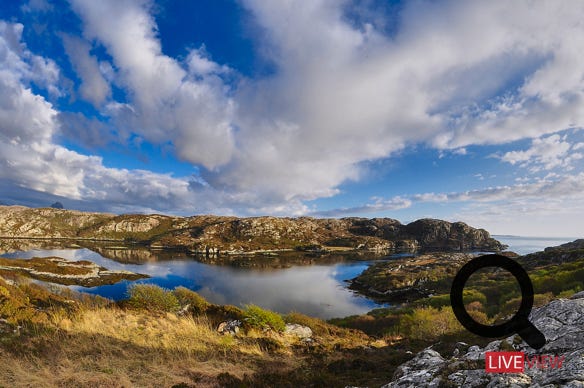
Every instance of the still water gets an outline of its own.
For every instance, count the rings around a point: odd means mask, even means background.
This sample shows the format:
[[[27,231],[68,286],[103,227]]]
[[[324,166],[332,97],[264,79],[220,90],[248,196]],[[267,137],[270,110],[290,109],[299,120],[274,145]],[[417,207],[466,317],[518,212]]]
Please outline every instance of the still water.
[[[294,311],[322,318],[342,317],[355,314],[363,314],[374,308],[383,306],[348,289],[346,281],[357,276],[376,260],[351,260],[350,258],[308,258],[300,255],[272,258],[260,257],[247,259],[254,267],[223,265],[201,262],[181,253],[158,252],[146,250],[122,250],[98,246],[87,248],[67,246],[56,247],[46,243],[35,246],[29,243],[24,245],[12,245],[8,252],[0,256],[24,258],[56,256],[72,260],[89,260],[111,270],[126,270],[152,276],[139,282],[152,283],[170,289],[181,285],[198,292],[212,303],[242,305],[251,303],[282,313]],[[546,247],[558,245],[573,240],[569,238],[534,238],[510,236],[493,236],[509,246],[509,250],[524,254],[542,250]],[[129,280],[117,284],[90,288],[80,287],[70,287],[77,290],[117,300],[125,298]],[[377,260],[391,260],[392,256]]]
[[[214,304],[232,304],[240,306],[252,303],[282,313],[294,311],[322,318],[342,317],[355,314],[363,314],[374,308],[383,306],[348,289],[345,280],[353,278],[370,265],[372,261],[344,260],[320,264],[318,259],[308,260],[308,265],[294,264],[286,268],[240,268],[227,265],[206,264],[180,253],[171,254],[140,250],[133,251],[107,250],[107,256],[102,249],[101,253],[85,248],[78,249],[32,249],[7,253],[0,256],[24,258],[56,256],[72,260],[88,260],[112,270],[125,270],[150,275],[151,278],[137,281],[143,283],[150,283],[171,289],[178,286],[184,286],[197,292]],[[134,282],[125,281],[112,285],[108,285],[89,288],[72,286],[76,290],[99,295],[116,300],[125,298],[128,285]],[[112,257],[112,251],[116,255],[115,260],[104,256]]]

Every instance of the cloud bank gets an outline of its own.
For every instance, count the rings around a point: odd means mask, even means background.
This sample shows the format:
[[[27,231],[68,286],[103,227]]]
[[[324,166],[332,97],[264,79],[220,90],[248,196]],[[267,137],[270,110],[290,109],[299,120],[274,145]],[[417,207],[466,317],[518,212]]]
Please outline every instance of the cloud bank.
[[[400,10],[391,33],[383,29],[383,17],[369,9],[356,19],[347,13],[361,7],[344,2],[322,0],[274,2],[242,0],[257,28],[256,44],[265,61],[273,64],[274,73],[247,79],[233,69],[214,61],[204,48],[191,48],[183,59],[165,55],[158,34],[153,3],[146,0],[70,0],[71,6],[82,22],[83,36],[62,35],[62,40],[71,63],[80,80],[79,97],[95,106],[104,121],[90,125],[91,119],[59,110],[29,87],[31,83],[46,89],[48,94],[59,95],[59,69],[52,60],[32,54],[22,41],[22,24],[0,23],[0,58],[4,69],[0,74],[0,123],[2,155],[1,177],[21,187],[80,200],[108,202],[120,209],[133,206],[161,211],[304,214],[310,212],[305,201],[337,195],[341,184],[362,179],[368,162],[390,157],[402,150],[421,145],[466,156],[468,146],[508,143],[522,139],[532,139],[530,149],[510,151],[499,156],[500,161],[536,172],[573,168],[582,157],[580,144],[572,144],[556,132],[584,126],[584,38],[584,3],[563,1],[469,2],[406,2]],[[151,172],[106,168],[99,157],[80,154],[57,144],[56,137],[79,131],[84,143],[140,139],[160,147],[170,147],[177,157],[200,168],[200,176],[185,179]],[[373,212],[406,208],[418,202],[488,200],[543,195],[554,190],[541,182],[526,186],[501,187],[456,194],[405,196],[382,199],[358,207],[329,211],[328,215]],[[110,59],[100,61],[92,51],[97,48],[105,50]],[[123,90],[125,98],[114,97],[113,87]],[[564,181],[580,177],[577,172]]]

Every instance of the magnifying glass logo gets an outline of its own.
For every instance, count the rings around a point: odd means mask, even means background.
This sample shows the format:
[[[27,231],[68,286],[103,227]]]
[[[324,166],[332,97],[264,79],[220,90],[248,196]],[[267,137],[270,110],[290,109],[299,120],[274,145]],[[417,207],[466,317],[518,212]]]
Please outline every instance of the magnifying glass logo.
[[[534,292],[532,283],[526,271],[515,261],[507,257],[496,254],[491,254],[478,257],[465,264],[456,275],[452,284],[450,296],[452,307],[455,315],[461,324],[472,333],[489,338],[502,337],[517,333],[528,345],[535,349],[539,349],[545,345],[546,341],[545,336],[528,320],[533,304]],[[464,306],[463,299],[463,289],[470,276],[476,271],[486,267],[499,267],[507,270],[518,280],[521,289],[522,299],[518,312],[508,321],[498,325],[484,325],[477,322],[469,315]]]

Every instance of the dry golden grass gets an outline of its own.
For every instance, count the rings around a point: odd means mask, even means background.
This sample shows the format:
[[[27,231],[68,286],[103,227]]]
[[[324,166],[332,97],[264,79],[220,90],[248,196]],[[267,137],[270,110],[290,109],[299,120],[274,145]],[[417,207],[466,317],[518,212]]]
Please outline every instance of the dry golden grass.
[[[275,357],[262,350],[257,342],[219,335],[205,317],[179,317],[169,313],[156,316],[146,312],[111,308],[82,310],[72,319],[64,314],[54,314],[50,317],[57,329],[41,329],[28,345],[33,348],[14,353],[0,349],[0,386],[33,387],[71,386],[96,387],[158,387],[184,383],[200,386],[216,386],[216,375],[227,372],[238,378],[255,374],[257,365],[273,362]],[[283,360],[279,356],[280,369],[295,368],[297,363],[293,357]]]
[[[386,380],[391,371],[386,372],[386,353],[383,341],[372,342],[371,338],[361,332],[335,327],[320,320],[297,314],[290,314],[285,318],[290,322],[303,324],[312,328],[314,341],[308,344],[294,337],[271,330],[264,330],[246,326],[237,336],[223,336],[216,332],[216,325],[230,316],[239,317],[240,311],[234,307],[208,305],[204,313],[198,312],[194,315],[178,316],[174,313],[150,311],[119,305],[96,298],[64,292],[55,293],[33,284],[14,284],[0,280],[0,303],[2,316],[14,318],[0,324],[0,387],[174,387],[255,387],[323,385],[340,386],[355,379],[354,371],[365,385],[377,378],[382,365]],[[372,359],[371,349],[380,350]]]

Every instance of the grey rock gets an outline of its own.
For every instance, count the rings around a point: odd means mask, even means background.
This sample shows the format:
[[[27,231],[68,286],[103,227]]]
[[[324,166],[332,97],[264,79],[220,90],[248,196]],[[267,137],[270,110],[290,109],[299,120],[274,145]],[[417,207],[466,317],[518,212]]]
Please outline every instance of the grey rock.
[[[441,380],[438,373],[447,362],[437,351],[428,348],[417,354],[413,359],[398,367],[394,375],[394,381],[381,388],[404,387],[417,387],[422,385],[429,387],[436,387],[440,386]]]
[[[312,331],[309,327],[297,324],[286,324],[285,328],[284,333],[290,335],[303,339],[311,338],[313,333],[312,332]]]
[[[240,330],[241,325],[241,321],[239,320],[229,320],[219,324],[217,331],[222,334],[225,335],[233,335],[237,334]]]
[[[457,344],[458,355],[446,361],[438,352],[428,349],[421,351],[411,360],[398,367],[392,381],[383,387],[428,387],[447,384],[465,387],[498,387],[502,386],[513,387],[558,387],[569,388],[584,387],[584,298],[575,296],[570,299],[559,299],[532,311],[530,321],[546,335],[547,344],[537,351],[528,346],[525,342],[517,340],[515,335],[503,340],[493,341],[483,348],[475,345]],[[548,369],[526,368],[522,374],[497,374],[485,372],[483,361],[487,351],[508,351],[510,346],[516,350],[524,352],[528,358],[540,355],[554,355],[564,357],[561,368]],[[447,381],[442,381],[447,374]]]

